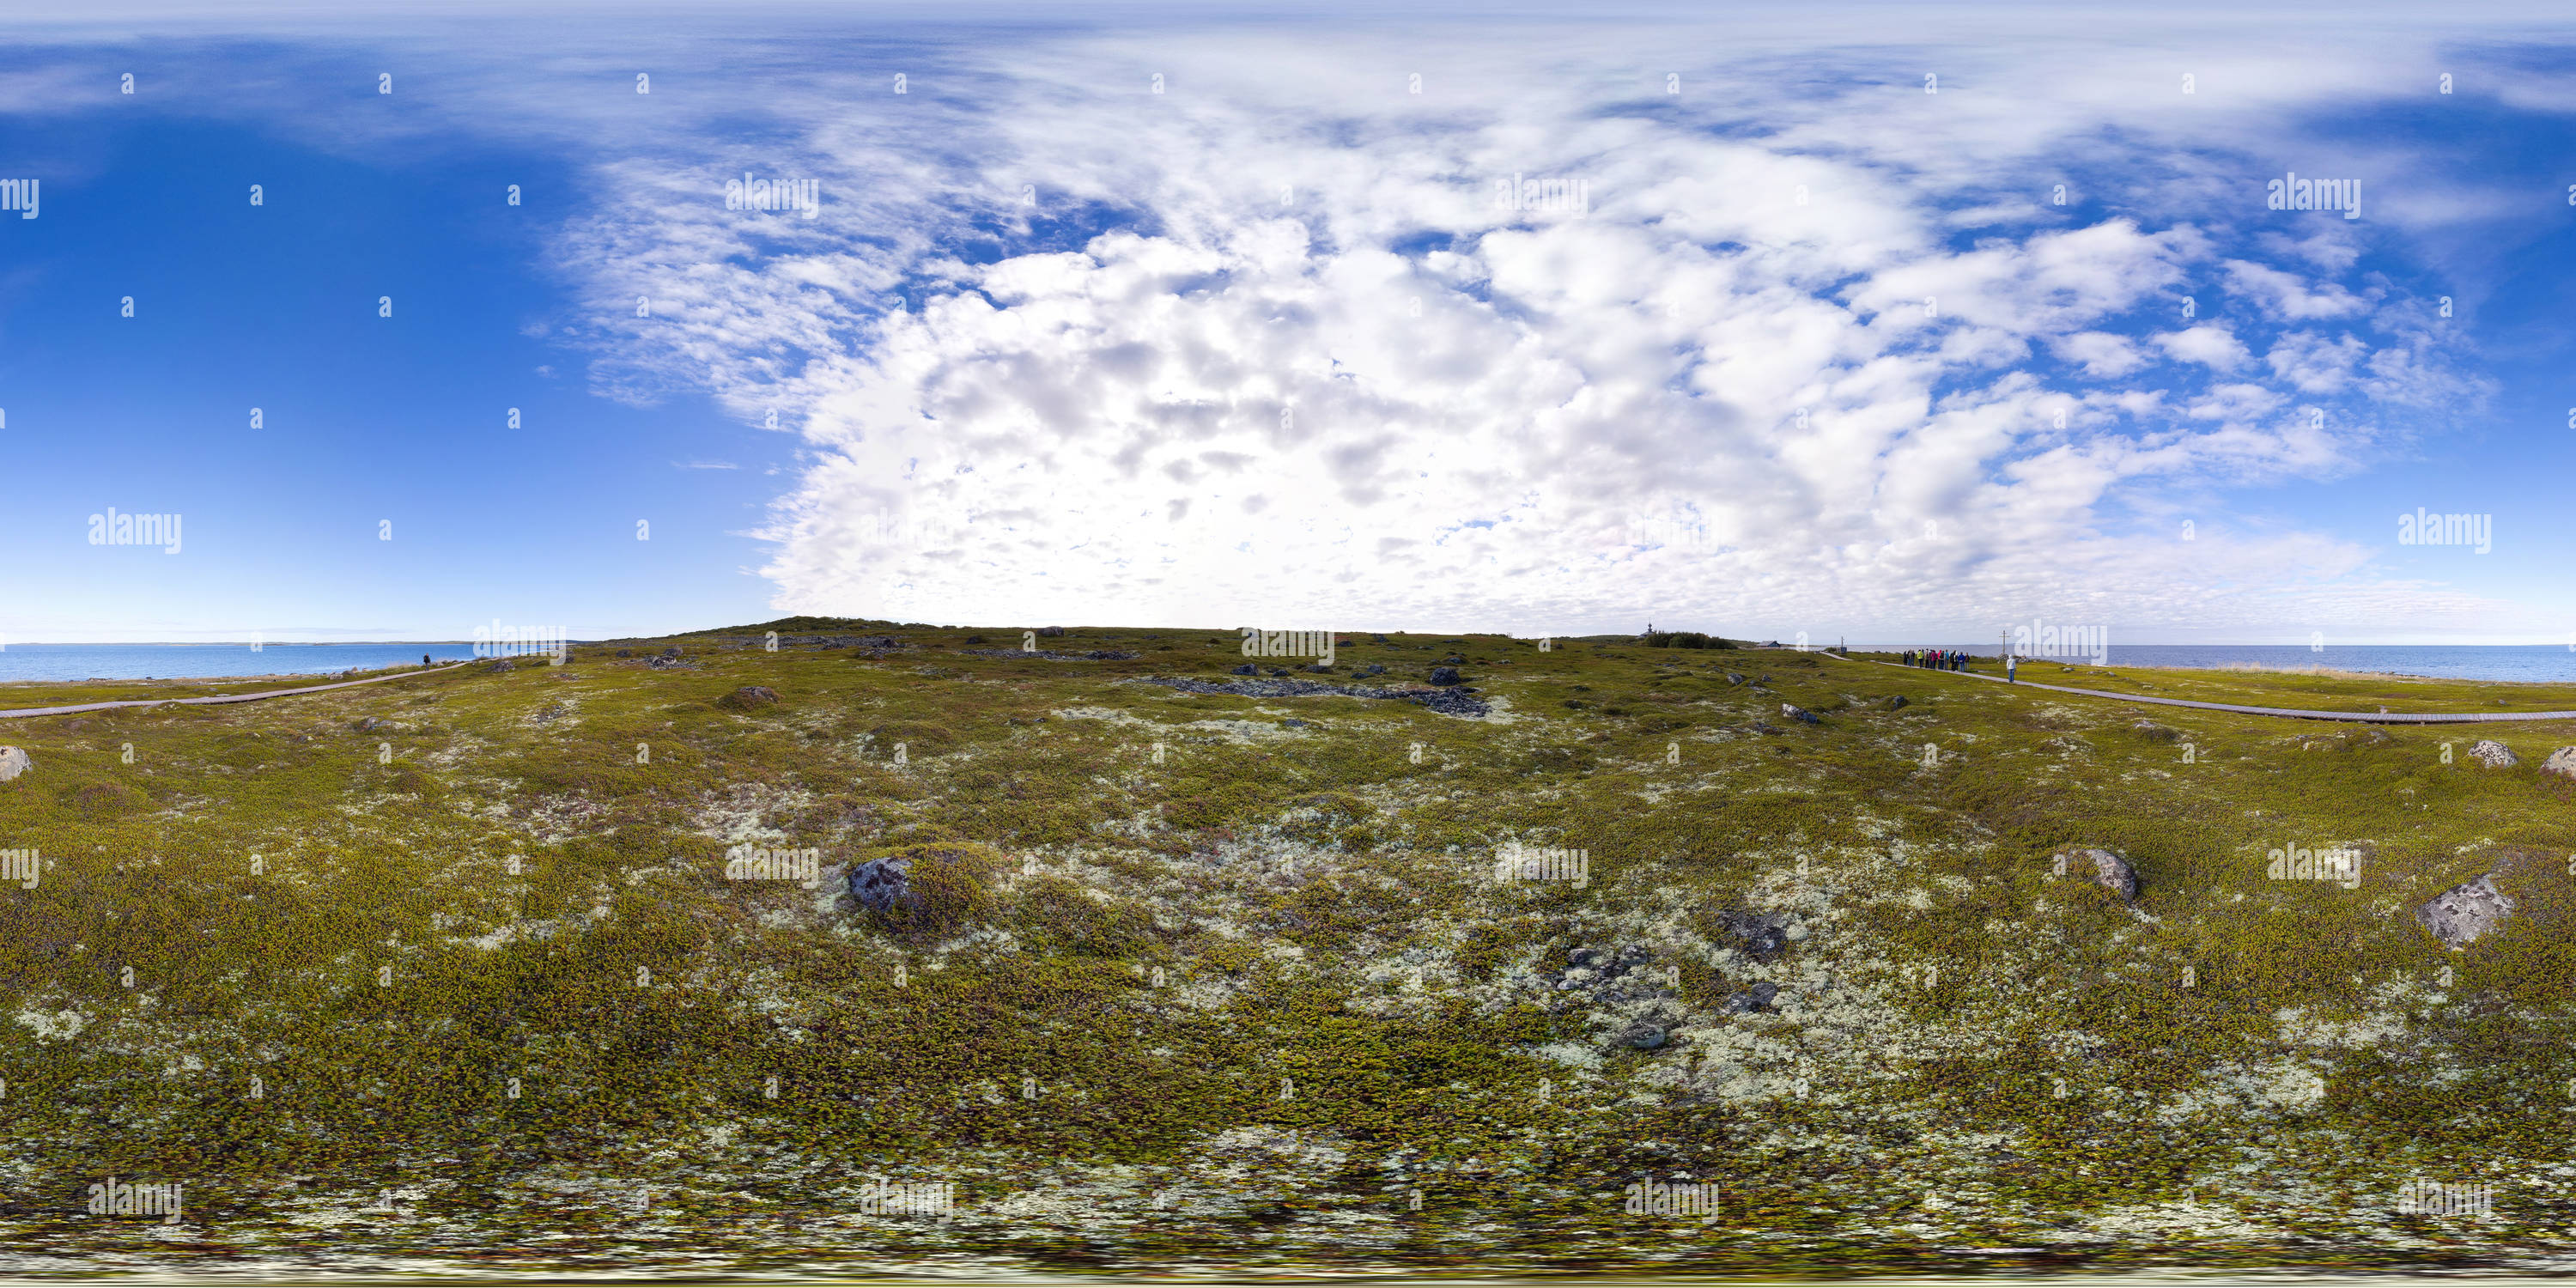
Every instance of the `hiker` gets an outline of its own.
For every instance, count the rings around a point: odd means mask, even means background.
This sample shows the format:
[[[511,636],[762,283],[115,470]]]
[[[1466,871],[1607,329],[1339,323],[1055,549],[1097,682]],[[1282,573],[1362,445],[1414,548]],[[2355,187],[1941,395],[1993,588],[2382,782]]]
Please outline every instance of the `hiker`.
[[[1952,665],[1951,669],[1955,672],[1964,670],[1965,654],[1954,652],[1952,656]]]
[[[422,664],[425,668],[431,665],[431,658],[429,654],[424,654]]]
[[[2017,669],[2017,657],[2008,654],[2005,659],[2005,677],[2008,683],[2014,683]]]

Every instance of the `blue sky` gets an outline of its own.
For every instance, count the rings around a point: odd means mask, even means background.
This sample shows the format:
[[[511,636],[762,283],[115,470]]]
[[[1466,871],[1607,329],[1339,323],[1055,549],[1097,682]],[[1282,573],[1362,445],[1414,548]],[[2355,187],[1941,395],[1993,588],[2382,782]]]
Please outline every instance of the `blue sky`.
[[[461,638],[492,619],[600,638],[815,612],[932,621],[1588,632],[1658,625],[1863,642],[1986,638],[2004,621],[2101,625],[2118,641],[2576,642],[2575,385],[2563,303],[2576,221],[2576,42],[2509,9],[2338,17],[2236,7],[2130,18],[2002,6],[1734,11],[1727,21],[1525,8],[1509,21],[1397,10],[1291,19],[1158,8],[1077,20],[1055,10],[734,9],[715,19],[533,4],[337,19],[257,6],[146,6],[75,27],[0,16],[0,178],[41,180],[39,218],[0,217],[0,639]],[[2355,184],[2361,216],[2267,208],[2265,182],[2294,173]],[[815,183],[815,215],[726,209],[724,183],[745,173]],[[183,549],[90,544],[91,515],[179,514]],[[2400,544],[2399,513],[2480,515],[2489,550]],[[1500,209],[1497,180],[1546,179],[1580,208]]]

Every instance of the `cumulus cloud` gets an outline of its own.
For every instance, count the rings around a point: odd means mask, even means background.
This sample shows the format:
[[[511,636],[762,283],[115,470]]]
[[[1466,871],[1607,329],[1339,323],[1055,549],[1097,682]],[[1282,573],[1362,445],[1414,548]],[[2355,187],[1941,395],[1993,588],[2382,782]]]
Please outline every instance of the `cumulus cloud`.
[[[740,417],[800,435],[800,470],[765,531],[781,610],[965,621],[1320,622],[1570,631],[1670,621],[1783,634],[1800,624],[1903,623],[1912,630],[2046,614],[2220,624],[2397,599],[2344,544],[2255,524],[2185,545],[2168,522],[2173,491],[2349,472],[2384,434],[2361,402],[2380,390],[2431,402],[2474,394],[2430,334],[2368,330],[2370,293],[2347,283],[2349,229],[2289,236],[2229,215],[2234,116],[2208,115],[2210,139],[2085,85],[2086,59],[2045,64],[2064,109],[2047,118],[1979,93],[1971,61],[1934,97],[1851,79],[1788,103],[1692,73],[1696,96],[1620,80],[1616,58],[1569,43],[1473,42],[1414,96],[1400,67],[1360,44],[1175,38],[1155,45],[1170,90],[1102,89],[1097,68],[1134,51],[1102,40],[1018,46],[973,73],[976,97],[849,107],[785,96],[761,145],[675,135],[600,169],[611,198],[557,248],[598,307],[568,338],[594,349],[601,391],[637,400],[704,388]],[[1991,191],[2001,174],[2049,175],[2101,151],[2124,125],[2142,167],[2164,177],[2091,214]],[[818,219],[738,215],[707,199],[704,177],[750,165],[819,179]],[[2263,66],[2266,81],[2210,79],[2256,108],[2357,91],[2359,73]],[[2217,280],[2248,305],[2240,315],[2176,326],[2183,298]],[[1807,50],[1800,65],[1842,71],[1852,51]]]

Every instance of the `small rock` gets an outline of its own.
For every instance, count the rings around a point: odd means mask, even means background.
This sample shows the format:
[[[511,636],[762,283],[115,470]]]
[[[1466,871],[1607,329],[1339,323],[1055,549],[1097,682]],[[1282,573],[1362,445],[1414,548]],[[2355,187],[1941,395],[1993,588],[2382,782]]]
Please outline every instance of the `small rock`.
[[[1909,705],[1909,700],[1902,695],[1891,695],[1885,702],[1886,709],[1890,711],[1900,710]]]
[[[1064,628],[1057,626],[1051,626],[1038,629],[1035,633],[1039,636],[1050,638],[1063,636],[1066,632]]]
[[[1388,643],[1387,638],[1382,634],[1372,634],[1372,643],[1380,645],[1384,645]]]
[[[619,649],[614,655],[618,658],[631,658],[633,654],[632,650],[628,649]]]
[[[1461,655],[1453,654],[1442,659],[1444,663],[1453,664],[1464,664],[1467,660]]]
[[[2514,901],[2495,886],[2491,873],[2439,894],[2417,911],[2418,919],[2452,950],[2459,950],[2494,929],[2515,907]]]
[[[677,645],[667,647],[659,656],[676,659],[682,656],[682,649]]]
[[[9,781],[33,769],[32,759],[24,749],[13,746],[0,746],[0,781]]]
[[[2545,761],[2542,767],[2544,772],[2558,774],[2576,780],[2576,746],[2557,748]]]
[[[1812,725],[1820,724],[1820,719],[1813,713],[1792,704],[1783,703],[1781,712],[1784,717]]]
[[[508,658],[492,660],[484,669],[488,673],[510,672],[514,669],[513,662]]]
[[[1269,668],[1268,674],[1273,677],[1283,677],[1287,676],[1289,672],[1286,668],[1278,667]]]
[[[985,636],[975,635],[969,637],[963,642],[969,645],[980,645],[988,642]]]
[[[1624,1044],[1637,1050],[1654,1050],[1664,1047],[1670,1039],[1662,1027],[1649,1023],[1639,1023],[1629,1027],[1623,1034],[1621,1039]]]
[[[1430,674],[1429,683],[1434,686],[1453,686],[1461,683],[1461,679],[1455,667],[1441,666],[1433,669]]]
[[[1335,670],[1330,664],[1316,663],[1303,668],[1306,672],[1321,674],[1332,674]]]
[[[1739,673],[1725,673],[1724,677],[1730,686],[1740,686],[1745,683],[1745,677]]]
[[[1726,932],[1754,956],[1766,958],[1781,951],[1787,941],[1784,924],[1757,914],[1735,911],[1721,913],[1720,920]]]
[[[372,717],[367,717],[353,723],[353,727],[356,731],[363,732],[373,731],[383,723],[379,719]]]
[[[1361,675],[1373,677],[1384,674],[1387,668],[1382,664],[1372,664],[1360,672]]]
[[[1751,727],[1754,732],[1765,735],[1776,735],[1785,731],[1777,727],[1771,726],[1764,722],[1756,720]]]
[[[2174,728],[2143,719],[2135,722],[2130,726],[2132,731],[2152,741],[2170,743],[2180,739],[2180,732]]]
[[[766,686],[742,686],[719,700],[718,704],[736,709],[745,709],[758,706],[775,705],[779,699],[774,690]]]
[[[1598,953],[1594,948],[1578,946],[1569,950],[1567,956],[1569,964],[1575,966],[1588,966],[1597,959]]]
[[[2518,757],[2508,748],[2499,742],[2489,739],[2475,742],[2468,751],[2469,758],[2488,768],[2507,768],[2518,764]]]
[[[894,858],[874,860],[860,864],[851,870],[847,880],[849,892],[864,907],[882,914],[891,914],[900,906],[918,906],[920,899],[911,889],[908,878],[909,864],[907,860]]]
[[[1259,674],[1258,669],[1255,665],[1247,663],[1233,667],[1229,674],[1244,676],[1254,676]]]
[[[1746,1014],[1767,1011],[1779,992],[1778,985],[1768,982],[1754,984],[1748,989],[1730,996],[1723,1005],[1723,1012],[1729,1014]]]
[[[2092,868],[2094,880],[2126,902],[2134,901],[2138,888],[2138,880],[2132,867],[2121,858],[2104,849],[2089,848],[2070,851],[2060,856],[2069,860],[2069,868],[2079,868],[2089,863]]]
[[[1301,728],[1310,727],[1308,722],[1299,719],[1289,718],[1280,722],[1284,727]]]

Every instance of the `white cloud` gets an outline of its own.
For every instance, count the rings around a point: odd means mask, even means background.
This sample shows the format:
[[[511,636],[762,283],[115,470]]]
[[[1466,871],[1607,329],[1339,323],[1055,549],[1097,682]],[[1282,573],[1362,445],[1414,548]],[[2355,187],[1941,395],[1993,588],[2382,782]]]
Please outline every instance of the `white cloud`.
[[[2231,329],[2219,325],[2201,324],[2154,336],[2154,343],[2175,360],[2203,365],[2220,372],[2232,371],[2246,362],[2250,356],[2246,346],[2236,338]]]

